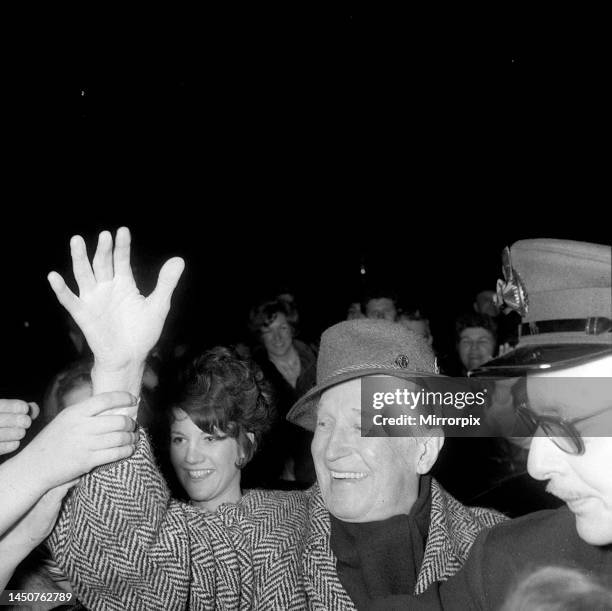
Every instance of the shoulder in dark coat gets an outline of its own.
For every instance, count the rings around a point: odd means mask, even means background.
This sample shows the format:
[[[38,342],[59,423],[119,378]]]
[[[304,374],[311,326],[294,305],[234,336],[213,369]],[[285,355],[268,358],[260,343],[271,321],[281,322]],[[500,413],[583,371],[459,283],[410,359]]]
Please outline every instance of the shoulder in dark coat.
[[[467,562],[459,573],[440,586],[440,598],[444,609],[456,610],[477,609],[498,609],[511,589],[522,577],[540,567],[553,565],[579,569],[594,577],[608,581],[612,586],[612,551],[610,546],[601,547],[589,545],[577,535],[574,515],[565,507],[558,510],[537,512],[498,525],[482,533],[474,544]]]

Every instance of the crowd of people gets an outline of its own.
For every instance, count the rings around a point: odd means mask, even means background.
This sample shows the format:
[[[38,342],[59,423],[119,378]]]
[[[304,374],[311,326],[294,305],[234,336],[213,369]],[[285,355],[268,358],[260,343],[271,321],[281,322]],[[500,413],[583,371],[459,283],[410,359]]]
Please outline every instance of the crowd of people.
[[[326,329],[317,345],[299,339],[299,315],[293,295],[281,294],[253,305],[248,315],[251,341],[163,359],[156,350],[185,262],[176,257],[163,264],[155,290],[146,299],[137,288],[130,265],[130,233],[122,227],[115,236],[102,232],[91,263],[82,237],[73,237],[70,246],[78,297],[55,271],[48,276],[51,287],[90,350],[51,379],[40,406],[16,399],[0,399],[0,585],[8,590],[67,594],[45,608],[68,604],[89,609],[181,609],[186,608],[303,609],[612,609],[612,482],[607,467],[612,454],[612,266],[610,246],[549,239],[519,241],[503,253],[503,276],[495,290],[479,292],[470,311],[456,314],[455,354],[440,354],[424,308],[404,305],[393,290],[373,288],[348,308],[346,319]],[[458,438],[443,425],[418,425],[408,434],[366,434],[363,425],[364,383],[383,379],[415,390],[415,378],[434,382],[452,377],[487,396],[478,432]]]

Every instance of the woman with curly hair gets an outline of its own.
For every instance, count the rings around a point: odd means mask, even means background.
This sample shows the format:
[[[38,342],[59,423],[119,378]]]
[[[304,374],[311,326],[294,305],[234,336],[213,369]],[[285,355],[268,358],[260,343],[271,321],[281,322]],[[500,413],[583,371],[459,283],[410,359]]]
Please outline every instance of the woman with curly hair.
[[[169,477],[171,484],[179,483],[184,496],[188,497],[192,504],[207,512],[213,512],[224,502],[236,503],[242,498],[241,483],[241,471],[255,454],[262,437],[272,422],[273,410],[269,389],[258,366],[251,361],[240,356],[233,348],[215,347],[198,356],[183,373],[175,400],[170,402],[165,417],[162,441],[176,477]]]

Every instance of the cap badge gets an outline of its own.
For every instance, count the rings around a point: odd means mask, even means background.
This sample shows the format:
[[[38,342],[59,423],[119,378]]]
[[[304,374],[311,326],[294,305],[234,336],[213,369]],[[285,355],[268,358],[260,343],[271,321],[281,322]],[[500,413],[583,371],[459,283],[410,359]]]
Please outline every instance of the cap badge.
[[[395,360],[395,364],[400,368],[405,369],[407,369],[409,365],[409,360],[407,356],[403,354],[399,354]]]
[[[499,279],[497,282],[496,293],[494,300],[495,304],[501,308],[505,308],[506,313],[511,310],[517,311],[523,317],[528,313],[528,299],[526,290],[524,284],[517,271],[512,267],[511,260],[510,249],[505,247],[502,254],[504,280]]]

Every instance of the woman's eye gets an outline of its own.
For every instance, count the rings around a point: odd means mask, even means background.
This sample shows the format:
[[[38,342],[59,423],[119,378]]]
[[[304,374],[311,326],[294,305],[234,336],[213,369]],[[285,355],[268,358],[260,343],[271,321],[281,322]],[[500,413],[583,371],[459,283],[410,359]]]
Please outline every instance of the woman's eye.
[[[209,436],[204,437],[204,441],[209,442],[207,443],[211,443],[215,441],[216,441],[217,438],[209,435]]]
[[[184,438],[180,437],[172,437],[171,439],[171,443],[179,445],[178,444],[184,441]]]

